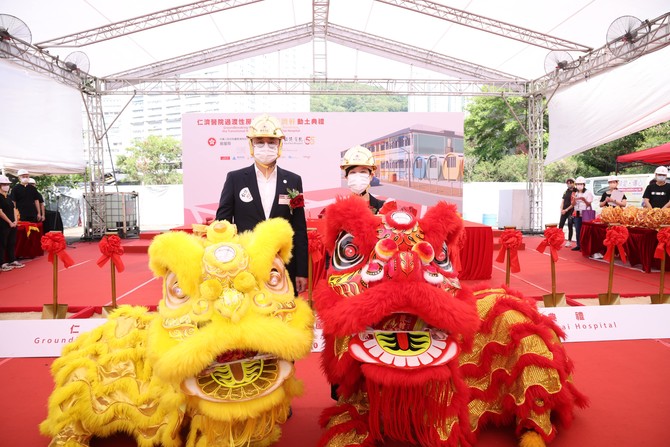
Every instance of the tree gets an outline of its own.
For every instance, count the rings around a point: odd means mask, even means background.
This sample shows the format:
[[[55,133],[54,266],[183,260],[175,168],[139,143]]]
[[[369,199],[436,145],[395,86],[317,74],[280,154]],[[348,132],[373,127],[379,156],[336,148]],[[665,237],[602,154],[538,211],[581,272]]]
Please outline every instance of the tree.
[[[178,184],[182,182],[181,165],[181,143],[173,137],[149,136],[145,140],[136,142],[134,146],[127,149],[128,155],[120,155],[117,159],[117,168],[126,175],[128,180],[139,181],[143,184]]]
[[[310,110],[313,112],[399,112],[408,110],[408,99],[406,96],[394,95],[385,95],[375,94],[373,95],[312,95],[310,99]],[[382,91],[383,89],[377,87],[354,84],[343,84],[335,86],[328,86],[324,88],[320,86],[313,86],[312,89],[322,91],[326,90],[331,91],[336,89],[340,90],[354,87],[372,91],[375,90]]]
[[[472,153],[482,161],[492,161],[501,160],[504,156],[524,152],[527,146],[527,139],[519,122],[506,104],[509,103],[517,117],[525,123],[526,115],[526,99],[521,97],[508,97],[507,102],[501,97],[487,96],[485,97],[477,97],[471,100],[466,107],[468,114],[464,123],[464,128],[466,144],[472,148]]]
[[[623,154],[634,152],[644,140],[642,133],[638,132],[619,139],[596,147],[576,155],[578,161],[586,167],[586,172],[582,173],[583,176],[591,176],[608,175],[616,171],[616,157]]]

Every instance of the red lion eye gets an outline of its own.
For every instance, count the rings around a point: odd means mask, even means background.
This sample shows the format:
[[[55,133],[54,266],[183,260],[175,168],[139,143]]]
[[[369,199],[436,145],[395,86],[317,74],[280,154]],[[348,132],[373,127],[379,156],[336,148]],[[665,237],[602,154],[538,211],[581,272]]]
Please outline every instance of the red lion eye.
[[[357,251],[356,247],[349,245],[344,248],[344,255],[349,258],[350,258],[354,257],[357,253]]]

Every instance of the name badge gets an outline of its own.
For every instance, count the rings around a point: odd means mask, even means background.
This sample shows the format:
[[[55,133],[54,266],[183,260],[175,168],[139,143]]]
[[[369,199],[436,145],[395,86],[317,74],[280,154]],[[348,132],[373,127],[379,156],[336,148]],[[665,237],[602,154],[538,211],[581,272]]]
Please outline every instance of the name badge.
[[[279,194],[278,199],[278,204],[281,205],[289,205],[290,203],[290,197],[286,194]]]

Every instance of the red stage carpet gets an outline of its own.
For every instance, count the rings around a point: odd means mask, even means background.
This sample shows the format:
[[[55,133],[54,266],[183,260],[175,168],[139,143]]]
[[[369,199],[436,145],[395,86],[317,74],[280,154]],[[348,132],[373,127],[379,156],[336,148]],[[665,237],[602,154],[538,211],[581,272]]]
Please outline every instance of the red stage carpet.
[[[553,446],[636,446],[659,447],[669,445],[665,419],[670,412],[670,383],[666,377],[670,367],[670,344],[662,341],[631,341],[567,344],[567,348],[576,365],[575,384],[591,398],[591,408],[577,412],[573,428],[566,430],[562,428]],[[0,420],[0,446],[46,447],[49,441],[39,435],[37,426],[46,414],[46,403],[53,384],[48,370],[52,359],[0,359],[0,410],[3,416]],[[106,305],[110,302],[109,265],[101,269],[95,263],[100,255],[97,243],[79,242],[68,248],[68,253],[75,259],[75,265],[68,269],[60,268],[59,293],[62,303],[68,303],[72,309]],[[297,374],[305,383],[306,395],[294,402],[294,416],[284,427],[284,436],[278,446],[315,446],[321,431],[316,422],[321,410],[334,403],[329,398],[329,388],[319,368],[318,353],[297,363]],[[52,268],[44,256],[26,262],[26,268],[0,274],[0,312],[22,309],[40,311],[43,304],[51,302]],[[558,292],[565,292],[571,297],[593,297],[607,289],[608,264],[583,258],[580,253],[562,249],[557,267]],[[161,285],[148,270],[146,253],[126,253],[123,258],[127,271],[117,275],[118,303],[155,306],[161,295]],[[525,237],[526,250],[520,252],[521,272],[511,276],[511,287],[529,296],[538,298],[551,290],[548,255],[539,253],[535,249],[541,237]],[[614,291],[626,296],[639,296],[658,292],[659,272],[646,273],[621,266],[615,266]],[[482,433],[478,446],[515,446],[515,440],[511,430],[494,428]],[[133,440],[123,435],[105,440],[95,440],[94,446],[135,446]],[[504,282],[504,264],[494,263],[492,280],[485,282],[498,286]],[[462,281],[469,284],[481,281]]]
[[[670,369],[670,345],[661,341],[648,340],[644,341],[631,341],[567,344],[568,352],[576,364],[574,383],[592,399],[590,409],[578,410],[571,429],[559,428],[559,434],[551,445],[557,447],[574,447],[579,446],[598,447],[627,446],[664,447],[668,445],[667,416],[670,412],[670,383],[667,379],[667,373]],[[46,402],[53,385],[48,369],[51,359],[12,359],[0,361],[0,381],[2,388],[0,434],[0,446],[47,447],[48,439],[39,435],[37,426],[46,415]],[[284,426],[282,440],[276,445],[280,447],[315,446],[321,432],[317,420],[321,411],[333,403],[329,396],[330,390],[319,368],[319,354],[312,354],[309,358],[297,363],[297,376],[304,381],[306,394],[293,402],[294,415]],[[491,428],[481,434],[477,447],[514,447],[516,441],[511,428]],[[130,447],[136,445],[132,438],[121,436],[96,441],[91,445],[102,447]]]

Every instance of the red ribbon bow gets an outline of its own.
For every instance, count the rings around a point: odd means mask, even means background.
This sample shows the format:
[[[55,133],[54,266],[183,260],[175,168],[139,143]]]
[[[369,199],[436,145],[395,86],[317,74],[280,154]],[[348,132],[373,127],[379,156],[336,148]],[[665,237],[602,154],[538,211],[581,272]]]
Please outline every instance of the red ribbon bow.
[[[99,248],[102,255],[97,261],[97,265],[102,268],[111,257],[113,264],[118,272],[123,272],[125,268],[121,256],[124,253],[119,236],[115,235],[106,236],[101,239],[99,243]]]
[[[665,227],[667,228],[662,228],[658,231],[657,238],[659,242],[655,250],[654,257],[662,260],[664,256],[664,252],[667,252],[670,256],[670,227]]]
[[[324,245],[322,235],[316,231],[308,231],[308,252],[311,254],[313,263],[319,262],[323,257],[324,249]]]
[[[42,236],[41,241],[41,245],[42,249],[48,252],[48,262],[53,264],[55,255],[59,256],[63,262],[64,267],[68,268],[74,264],[74,261],[65,250],[67,245],[63,234],[59,232],[50,232]]]
[[[521,245],[523,237],[520,231],[513,229],[505,229],[498,239],[501,245],[496,261],[501,263],[505,260],[505,255],[508,249],[510,254],[510,270],[514,273],[520,272],[520,265],[518,255],[518,247]]]
[[[608,247],[603,259],[610,261],[614,253],[614,247],[617,246],[622,261],[626,263],[626,255],[623,244],[627,241],[629,234],[628,230],[624,225],[609,226],[603,244]]]
[[[562,248],[565,236],[563,230],[556,227],[550,227],[545,229],[544,235],[545,237],[535,250],[543,254],[547,247],[551,248],[550,249],[551,256],[554,262],[558,262],[558,251]]]

